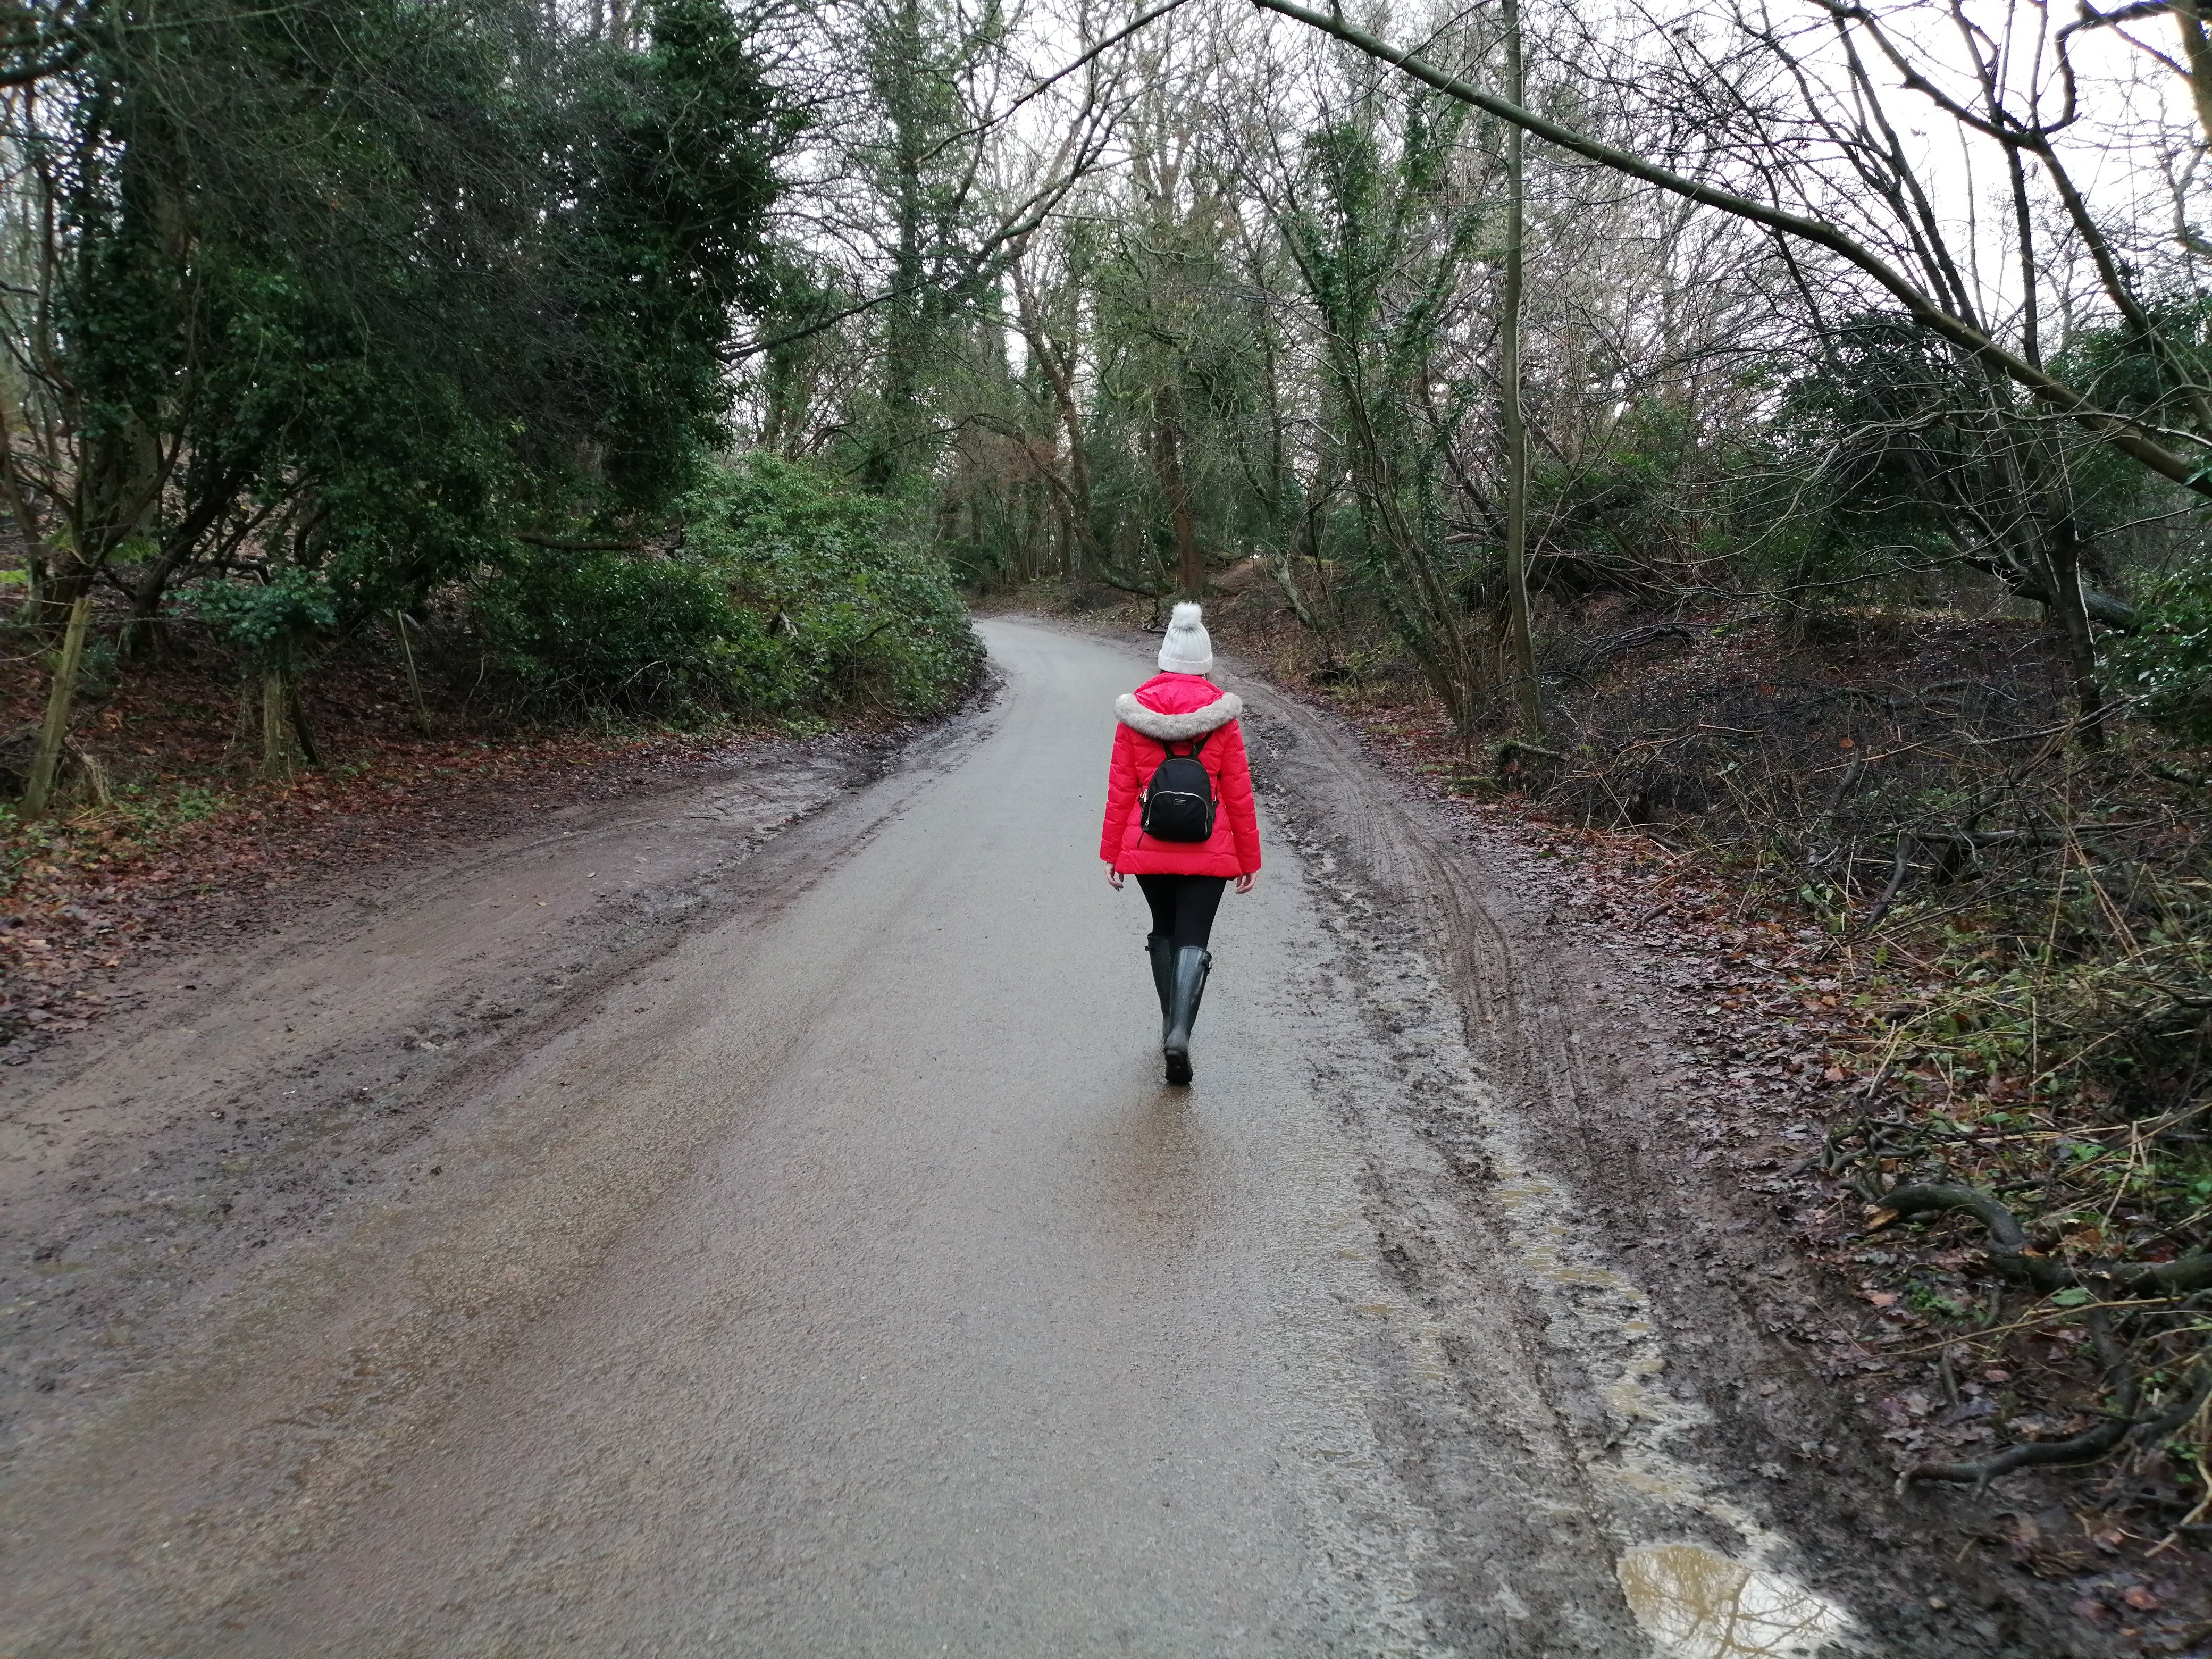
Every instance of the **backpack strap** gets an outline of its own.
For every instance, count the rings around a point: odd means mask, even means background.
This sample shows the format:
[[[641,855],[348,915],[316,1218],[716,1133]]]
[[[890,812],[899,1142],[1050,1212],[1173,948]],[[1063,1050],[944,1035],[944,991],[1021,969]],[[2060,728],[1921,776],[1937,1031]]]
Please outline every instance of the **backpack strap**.
[[[1171,741],[1164,738],[1156,740],[1161,741],[1164,750],[1170,757],[1184,758],[1196,758],[1213,732],[1209,731],[1191,740],[1191,746],[1188,755],[1178,755]]]

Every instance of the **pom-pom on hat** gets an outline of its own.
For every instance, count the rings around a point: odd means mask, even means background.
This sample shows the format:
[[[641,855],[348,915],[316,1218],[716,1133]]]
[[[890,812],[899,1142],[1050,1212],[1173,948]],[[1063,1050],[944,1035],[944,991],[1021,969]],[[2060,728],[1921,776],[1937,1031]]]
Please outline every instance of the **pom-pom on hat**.
[[[1197,675],[1206,674],[1213,665],[1210,638],[1203,624],[1201,606],[1195,602],[1176,603],[1157,662],[1163,672]]]

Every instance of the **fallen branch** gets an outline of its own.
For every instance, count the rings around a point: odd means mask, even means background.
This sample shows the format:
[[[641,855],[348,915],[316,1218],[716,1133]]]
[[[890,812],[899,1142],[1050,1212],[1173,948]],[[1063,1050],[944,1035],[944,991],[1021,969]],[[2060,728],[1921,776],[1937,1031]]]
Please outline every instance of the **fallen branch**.
[[[1587,685],[1597,668],[1610,659],[1671,637],[1685,644],[1695,643],[1690,628],[1680,623],[1668,623],[1639,626],[1595,642],[1576,655],[1571,665],[1563,671],[1568,676]]]
[[[1871,934],[1885,918],[1905,885],[1913,853],[1919,849],[1943,849],[1954,855],[1963,854],[1970,866],[1979,851],[2006,847],[2060,847],[2101,835],[2157,828],[2156,821],[2066,825],[1996,831],[1905,830],[1898,832],[1890,878],[1863,926],[1863,933]],[[1958,867],[1953,858],[1946,858],[1938,876],[1954,875]]]
[[[1522,738],[1505,739],[1497,746],[1492,760],[1493,775],[1501,779],[1528,770],[1526,763],[1531,760],[1547,761],[1557,764],[1563,764],[1566,757],[1559,752]]]
[[[2118,1378],[2115,1391],[2118,1409],[2107,1420],[2065,1440],[2021,1443],[1973,1463],[1917,1464],[1899,1474],[1899,1487],[1920,1480],[1974,1484],[1978,1492],[1997,1477],[2022,1468],[2071,1466],[2094,1462],[2113,1452],[2130,1438],[2146,1443],[2163,1438],[2196,1417],[2212,1396],[2212,1360],[2200,1349],[2191,1365],[2191,1376],[2178,1402],[2154,1417],[2139,1418],[2142,1403],[2139,1381],[2124,1350],[2112,1335],[2100,1310],[2087,1310],[2087,1323],[2108,1374]]]
[[[2069,1466],[2097,1461],[2120,1447],[2134,1428],[2141,1395],[2135,1371],[2100,1313],[2092,1313],[2087,1321],[2109,1376],[2116,1376],[2118,1411],[2106,1421],[2066,1440],[2022,1443],[1972,1463],[1923,1463],[1910,1467],[1899,1476],[1899,1490],[1916,1481],[1970,1483],[1979,1492],[2001,1475],[2027,1467]]]
[[[1084,574],[1107,586],[1134,596],[1147,599],[1156,608],[1163,593],[1158,586],[1136,586],[1106,566],[1101,564]]]
[[[563,538],[525,532],[515,532],[513,538],[525,544],[551,551],[580,552],[639,552],[645,550],[646,544],[637,539],[614,540]]]
[[[2182,1294],[2212,1287],[2212,1253],[2199,1249],[2169,1262],[2125,1263],[2099,1260],[2075,1267],[2037,1251],[2013,1212],[1996,1197],[1978,1188],[1940,1184],[1920,1184],[1894,1188],[1880,1198],[1881,1207],[1894,1212],[1888,1219],[1962,1209],[1981,1219],[1993,1243],[1990,1260],[2000,1272],[2029,1284],[2045,1294],[2075,1287],[2094,1291],[2111,1285],[2132,1292],[2147,1291]]]

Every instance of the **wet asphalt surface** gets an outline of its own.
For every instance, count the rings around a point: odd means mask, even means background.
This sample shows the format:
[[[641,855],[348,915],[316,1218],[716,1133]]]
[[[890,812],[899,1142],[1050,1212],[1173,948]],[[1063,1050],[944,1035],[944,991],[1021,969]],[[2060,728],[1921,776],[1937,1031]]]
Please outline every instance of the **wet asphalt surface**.
[[[2054,1652],[1990,1623],[1899,1621],[1894,1577],[1807,1547],[1723,1452],[1655,1306],[1516,1113],[1517,1073],[1479,1028],[1530,1024],[1508,1000],[1473,1006],[1407,894],[1444,880],[1384,842],[1334,834],[1388,787],[1317,717],[1258,694],[1251,720],[1268,865],[1253,894],[1224,902],[1189,1091],[1161,1085],[1140,896],[1110,890],[1094,855],[1114,699],[1150,671],[1129,647],[1024,621],[985,623],[1000,691],[878,778],[744,776],[647,814],[609,809],[296,928],[256,958],[186,966],[193,991],[36,1079],[36,1101],[10,1111],[10,1206],[52,1229],[76,1302],[33,1292],[0,1504],[0,1653],[13,1655],[1592,1655]],[[215,1216],[139,1237],[148,1205],[216,1204]]]

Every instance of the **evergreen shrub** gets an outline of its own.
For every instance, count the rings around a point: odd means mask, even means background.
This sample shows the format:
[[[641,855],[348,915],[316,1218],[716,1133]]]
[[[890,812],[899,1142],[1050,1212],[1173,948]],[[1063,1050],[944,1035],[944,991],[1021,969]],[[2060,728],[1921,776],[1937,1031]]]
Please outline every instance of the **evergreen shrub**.
[[[2212,564],[2198,561],[2164,574],[2143,586],[2136,630],[2116,642],[2112,655],[2116,686],[2140,699],[2142,712],[2166,728],[2194,743],[2212,743]]]
[[[713,467],[682,502],[682,538],[673,550],[647,556],[520,549],[474,589],[470,620],[488,661],[530,702],[544,706],[610,706],[640,713],[702,708],[793,715],[868,708],[915,717],[942,712],[971,681],[982,656],[947,567],[931,550],[886,532],[882,504],[810,464],[758,453]]]

